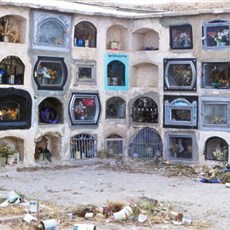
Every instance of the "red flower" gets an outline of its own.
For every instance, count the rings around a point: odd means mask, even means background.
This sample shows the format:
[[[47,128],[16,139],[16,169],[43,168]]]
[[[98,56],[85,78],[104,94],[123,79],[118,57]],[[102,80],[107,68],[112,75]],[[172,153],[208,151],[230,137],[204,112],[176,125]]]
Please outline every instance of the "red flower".
[[[94,100],[89,98],[85,99],[82,99],[83,104],[87,107],[93,107],[94,105]]]

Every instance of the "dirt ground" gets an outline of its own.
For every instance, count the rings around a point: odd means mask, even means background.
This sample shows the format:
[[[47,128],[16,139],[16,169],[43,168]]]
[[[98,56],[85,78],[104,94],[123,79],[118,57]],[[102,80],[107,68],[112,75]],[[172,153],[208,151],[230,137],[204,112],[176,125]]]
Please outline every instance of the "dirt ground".
[[[108,159],[92,159],[71,162],[57,163],[42,162],[36,165],[28,167],[21,165],[8,166],[1,168],[0,173],[1,180],[0,187],[0,194],[6,194],[10,191],[14,191],[25,195],[25,199],[30,200],[39,200],[40,204],[48,202],[57,207],[71,208],[83,205],[94,205],[98,207],[105,207],[110,202],[123,202],[129,204],[133,203],[138,199],[143,197],[161,202],[167,202],[174,207],[176,211],[181,212],[192,220],[192,225],[181,225],[177,222],[162,222],[147,221],[143,223],[138,222],[134,217],[124,221],[115,221],[111,218],[71,220],[67,227],[59,227],[59,229],[71,230],[78,220],[82,223],[91,223],[95,224],[98,230],[105,230],[164,229],[193,229],[224,230],[229,229],[229,221],[230,211],[229,204],[230,188],[226,187],[225,183],[201,183],[198,179],[199,176],[213,173],[213,167],[206,168],[175,165],[163,162],[156,163],[152,161]],[[1,223],[0,229],[4,230],[13,229],[18,229],[11,223]],[[4,217],[4,208],[0,208],[0,218],[2,211]]]

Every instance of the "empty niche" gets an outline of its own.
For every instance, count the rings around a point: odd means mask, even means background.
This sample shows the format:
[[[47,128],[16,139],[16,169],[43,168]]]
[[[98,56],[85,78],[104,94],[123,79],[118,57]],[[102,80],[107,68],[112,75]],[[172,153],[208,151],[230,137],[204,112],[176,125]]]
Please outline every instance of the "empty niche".
[[[143,29],[139,29],[134,32],[133,31],[132,38],[133,38],[132,43],[132,50],[135,51],[143,51],[143,50],[147,51],[158,50],[159,48],[159,34],[154,30],[147,28],[141,28]]]
[[[219,137],[211,137],[207,139],[205,145],[205,150],[204,152],[206,161],[207,160],[211,160],[224,161],[228,161],[228,157],[229,151],[228,143],[223,139]]]
[[[95,48],[96,46],[96,40],[97,32],[96,28],[92,23],[85,21],[78,23],[74,28],[74,46],[83,47]]]
[[[8,136],[0,139],[0,166],[3,166],[7,164],[11,165],[16,164],[22,161],[23,161],[24,155],[24,140],[13,136]]]
[[[106,40],[106,48],[112,50],[128,50],[128,31],[124,26],[120,25],[114,25],[110,27],[109,27],[107,31]]]
[[[61,159],[61,134],[57,133],[53,134],[54,133],[47,133],[43,135],[38,137],[35,141],[35,146],[34,157],[35,161],[40,162],[53,162],[53,161]]]
[[[0,18],[0,26],[1,24],[0,31],[0,41],[4,42],[17,43],[25,43],[26,31],[26,19],[21,16],[15,15],[7,15]]]
[[[135,134],[131,137],[129,147],[129,155],[130,157],[139,158],[152,158],[154,159],[162,155],[162,148],[163,150],[162,141],[159,133],[155,130],[147,127],[140,130]]]
[[[114,134],[110,134],[112,135],[107,136],[106,140],[106,144],[105,149],[106,147],[106,153],[110,156],[118,155],[123,154],[123,139],[120,135]]]
[[[70,158],[79,160],[80,159],[92,158],[96,157],[97,145],[97,143],[96,138],[91,135],[84,133],[80,133],[82,134],[78,134],[71,138],[71,151]]]
[[[139,64],[132,67],[132,76],[130,80],[132,88],[133,87],[158,87],[158,66],[148,63],[141,63],[143,64]]]
[[[61,102],[58,99],[50,97],[43,100],[39,105],[39,124],[58,124],[63,123],[63,106]]]

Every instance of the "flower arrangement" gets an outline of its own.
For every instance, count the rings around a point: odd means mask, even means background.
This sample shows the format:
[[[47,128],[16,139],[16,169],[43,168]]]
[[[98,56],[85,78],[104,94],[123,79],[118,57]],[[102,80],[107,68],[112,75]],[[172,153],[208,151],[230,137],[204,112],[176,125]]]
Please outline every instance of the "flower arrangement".
[[[224,148],[218,147],[217,147],[215,151],[214,150],[213,154],[217,161],[218,160],[225,160],[228,153],[228,147],[226,146],[222,147]]]
[[[208,32],[208,35],[216,42],[217,46],[223,43],[225,43],[229,41],[229,30],[225,29],[219,32]]]
[[[6,163],[7,165],[8,157],[13,155],[17,152],[16,151],[11,149],[11,147],[7,144],[9,143],[4,142],[0,144],[0,157],[5,158],[6,158]]]

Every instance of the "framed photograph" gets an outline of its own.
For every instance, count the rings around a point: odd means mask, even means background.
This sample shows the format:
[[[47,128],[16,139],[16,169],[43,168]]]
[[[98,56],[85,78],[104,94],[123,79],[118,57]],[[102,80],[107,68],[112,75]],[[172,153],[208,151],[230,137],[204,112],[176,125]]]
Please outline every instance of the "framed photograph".
[[[76,67],[76,72],[77,76],[76,81],[77,84],[96,84],[96,61],[87,61],[77,60],[76,63],[77,69]]]
[[[171,49],[191,49],[193,48],[192,31],[192,26],[189,24],[186,24],[182,25],[170,26],[170,45]]]
[[[52,57],[43,57],[39,56],[34,68],[34,78],[36,83],[38,87],[38,89],[49,90],[63,90],[63,88],[66,82],[67,78],[67,68],[64,62],[64,58]]]
[[[99,98],[97,93],[72,93],[72,94],[69,105],[69,113],[71,121],[73,125],[83,125],[81,124],[88,125],[97,124],[99,118],[100,112],[100,103]]]

